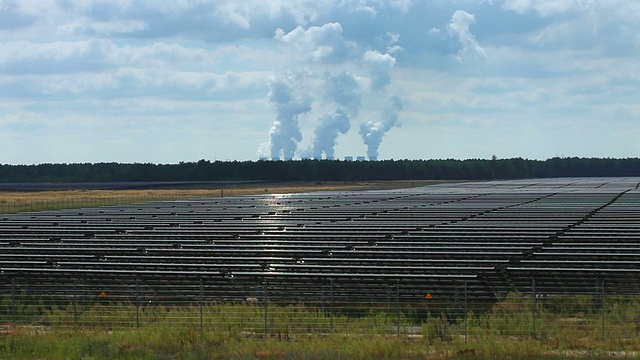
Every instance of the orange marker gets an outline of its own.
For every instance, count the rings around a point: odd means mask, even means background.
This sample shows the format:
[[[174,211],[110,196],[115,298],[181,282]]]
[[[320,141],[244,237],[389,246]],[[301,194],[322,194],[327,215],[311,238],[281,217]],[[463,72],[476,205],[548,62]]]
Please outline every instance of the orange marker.
[[[106,298],[107,296],[107,295],[105,291],[102,291],[100,295],[100,298]]]
[[[431,293],[427,293],[425,297],[428,301],[429,300],[433,298],[432,297]]]

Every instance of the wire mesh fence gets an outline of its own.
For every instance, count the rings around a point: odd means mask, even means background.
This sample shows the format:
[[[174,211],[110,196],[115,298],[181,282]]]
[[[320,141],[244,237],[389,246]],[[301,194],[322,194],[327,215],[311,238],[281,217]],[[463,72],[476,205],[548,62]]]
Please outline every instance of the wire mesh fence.
[[[245,288],[241,291],[230,291],[229,287],[204,280],[179,283],[152,284],[139,279],[100,286],[96,283],[78,280],[58,284],[16,278],[3,282],[0,298],[0,322],[4,327],[25,325],[47,328],[88,329],[115,329],[166,326],[190,329],[201,332],[223,332],[236,336],[288,339],[329,334],[394,336],[420,339],[430,342],[464,341],[495,336],[536,339],[555,348],[568,349],[598,348],[640,350],[640,294],[612,295],[603,291],[606,279],[600,279],[593,287],[579,294],[537,294],[533,278],[530,293],[501,293],[493,300],[476,296],[466,281],[457,282],[447,289],[415,289],[401,279],[379,283],[369,296],[356,296],[350,298],[340,293],[348,290],[349,283],[332,280],[314,281],[309,287],[293,286],[288,289],[281,288],[283,284],[266,278],[256,279],[237,285]]]

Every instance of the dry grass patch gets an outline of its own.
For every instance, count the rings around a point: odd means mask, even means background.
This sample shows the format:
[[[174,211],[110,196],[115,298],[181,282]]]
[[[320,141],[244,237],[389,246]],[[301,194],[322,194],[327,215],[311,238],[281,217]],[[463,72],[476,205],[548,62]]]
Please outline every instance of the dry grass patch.
[[[437,181],[415,180],[417,181],[373,181],[351,182],[302,182],[280,183],[258,183],[226,186],[215,188],[189,189],[151,189],[119,190],[76,190],[21,192],[0,192],[0,202],[6,203],[17,202],[44,201],[55,201],[69,199],[87,200],[92,199],[111,199],[116,198],[133,199],[203,198],[207,197],[234,196],[261,194],[280,194],[317,191],[345,191],[394,189],[421,186],[437,183]]]

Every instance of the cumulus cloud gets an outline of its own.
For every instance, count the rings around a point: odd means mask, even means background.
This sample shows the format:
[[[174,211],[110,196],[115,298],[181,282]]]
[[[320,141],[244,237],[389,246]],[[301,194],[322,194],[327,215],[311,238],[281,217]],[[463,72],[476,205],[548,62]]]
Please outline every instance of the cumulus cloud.
[[[306,29],[300,26],[287,33],[280,28],[276,30],[274,39],[288,46],[297,56],[307,60],[319,63],[337,63],[345,60],[349,54],[349,52],[353,45],[344,39],[342,26],[338,23],[328,23],[321,26],[313,26]]]
[[[372,80],[372,87],[375,89],[380,89],[389,84],[391,80],[390,75],[390,71],[396,63],[396,59],[390,54],[383,54],[374,50],[365,52],[362,58],[362,64],[370,73]]]
[[[486,58],[487,56],[484,49],[479,45],[474,36],[469,29],[471,25],[476,23],[475,16],[462,10],[458,10],[454,12],[448,25],[449,30],[452,35],[456,36],[461,47],[457,55],[457,60],[460,61],[467,57],[475,57]]]

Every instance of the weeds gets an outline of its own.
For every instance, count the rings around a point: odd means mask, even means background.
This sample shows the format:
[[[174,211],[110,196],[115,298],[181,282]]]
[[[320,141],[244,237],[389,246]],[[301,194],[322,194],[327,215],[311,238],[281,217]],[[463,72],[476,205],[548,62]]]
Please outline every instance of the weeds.
[[[3,298],[0,310],[0,359],[29,359],[33,358],[64,359],[287,359],[441,359],[454,358],[469,359],[538,358],[557,359],[569,357],[580,358],[637,357],[640,346],[638,339],[640,316],[637,299],[625,297],[608,299],[606,308],[593,310],[589,298],[579,296],[551,298],[539,302],[535,318],[537,333],[533,333],[533,319],[530,297],[522,294],[512,294],[488,309],[476,308],[465,315],[451,310],[436,312],[433,307],[425,319],[416,308],[404,305],[400,312],[384,307],[370,307],[367,313],[349,311],[346,306],[332,313],[306,304],[269,305],[265,324],[265,309],[259,305],[206,302],[203,306],[163,304],[142,308],[136,320],[136,305],[131,303],[87,304],[74,308],[73,304],[48,305],[43,299],[30,298],[28,304],[11,303],[10,299]],[[364,309],[354,303],[350,309]],[[603,313],[606,332],[603,337]]]

